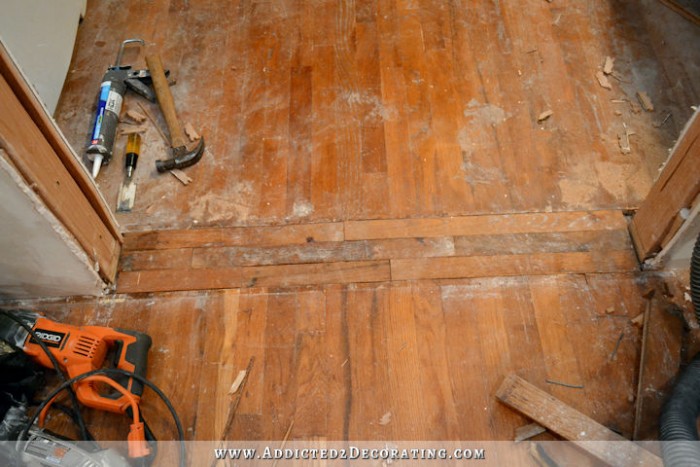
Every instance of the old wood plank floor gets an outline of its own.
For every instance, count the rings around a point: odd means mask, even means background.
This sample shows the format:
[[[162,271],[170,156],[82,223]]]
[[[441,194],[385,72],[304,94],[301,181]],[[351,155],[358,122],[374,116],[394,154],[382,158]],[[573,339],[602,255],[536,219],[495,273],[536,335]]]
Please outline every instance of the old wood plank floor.
[[[238,226],[523,212],[633,208],[644,198],[671,145],[698,99],[694,67],[674,61],[673,75],[667,73],[651,42],[644,10],[622,1],[590,0],[565,6],[534,0],[515,2],[421,0],[274,1],[162,0],[146,2],[93,1],[80,28],[75,55],[57,114],[57,121],[76,149],[86,146],[96,94],[104,68],[113,62],[121,40],[141,36],[152,51],[158,51],[178,83],[171,88],[182,120],[192,123],[208,141],[203,161],[186,171],[195,181],[184,187],[173,176],[156,174],[154,160],[167,157],[166,145],[149,123],[136,180],[138,184],[135,211],[118,217],[124,229],[136,231],[217,226]],[[115,162],[104,169],[98,181],[110,204],[114,203],[122,177],[124,136],[117,140]],[[611,91],[600,86],[595,77],[608,55],[616,59]],[[640,111],[636,94],[641,89],[653,98],[656,112]],[[618,137],[627,125],[630,132],[631,154],[621,154]],[[130,93],[125,108],[141,103],[159,116],[157,107]],[[143,55],[131,50],[123,60],[144,67]],[[685,31],[682,19],[675,19],[673,34]],[[538,116],[549,109],[554,115],[539,123]]]
[[[653,19],[662,16],[681,38],[698,38],[692,27],[646,0],[641,8],[624,1],[521,2],[410,0],[148,1],[90,0],[56,119],[76,149],[84,146],[100,77],[123,39],[139,36],[160,53],[178,83],[171,88],[180,114],[206,137],[207,153],[187,174],[195,180],[188,186],[154,171],[154,160],[166,157],[166,145],[147,123],[134,212],[118,216],[127,234],[115,294],[99,300],[44,301],[30,304],[70,323],[118,326],[148,332],[154,340],[147,374],[173,399],[191,440],[212,440],[220,437],[227,415],[230,383],[252,356],[256,357],[229,439],[282,439],[293,420],[291,440],[506,440],[527,420],[495,401],[494,393],[504,376],[513,371],[608,427],[631,435],[641,331],[629,321],[645,309],[642,294],[656,279],[638,271],[623,212],[642,201],[700,92],[697,70],[658,44],[663,30]],[[680,331],[659,302],[654,308],[653,384],[649,385],[645,436],[654,436],[655,416],[666,385],[677,370]],[[115,159],[97,181],[111,204],[122,178],[123,140],[119,138]],[[162,440],[175,437],[164,410],[148,395],[144,408]],[[109,415],[91,415],[91,427],[102,437],[120,439],[126,430]],[[600,86],[595,77],[608,55],[616,59],[611,91]],[[640,110],[634,93],[647,91],[657,108],[653,113]],[[618,137],[626,127],[633,131],[630,154],[621,154]],[[158,114],[156,106],[130,94],[124,105],[133,109],[139,101]],[[142,66],[144,57],[130,52],[124,59]],[[537,117],[548,109],[554,114],[542,122]],[[571,389],[545,380],[580,386]]]

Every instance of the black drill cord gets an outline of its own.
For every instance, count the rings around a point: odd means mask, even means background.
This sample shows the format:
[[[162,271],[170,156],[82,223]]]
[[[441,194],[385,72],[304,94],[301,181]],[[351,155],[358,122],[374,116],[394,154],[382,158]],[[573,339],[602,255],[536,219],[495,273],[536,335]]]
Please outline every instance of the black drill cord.
[[[47,397],[38,407],[36,411],[30,419],[19,437],[19,441],[27,439],[29,430],[36,420],[41,412],[57,394],[74,384],[88,377],[97,375],[116,376],[124,376],[135,379],[151,389],[158,395],[168,408],[176,426],[180,445],[180,454],[179,465],[184,467],[186,460],[186,450],[184,442],[184,433],[181,422],[172,404],[165,394],[153,383],[137,374],[120,369],[103,368],[84,373],[64,382],[50,393]]]
[[[42,339],[38,338],[32,329],[22,320],[3,310],[1,313],[25,329],[38,345],[40,346],[51,362],[62,383],[67,381],[65,376],[61,370],[58,362],[55,357],[50,351]],[[76,420],[82,439],[89,440],[90,436],[88,432],[83,418],[79,408],[77,397],[72,387],[70,387],[69,393],[74,412],[76,416]]]
[[[77,418],[75,413],[70,407],[54,402],[51,406],[51,408],[55,409],[63,413],[67,416],[77,425]],[[95,440],[89,430],[87,431],[88,436],[87,441],[94,442]],[[36,402],[33,406],[37,406]]]

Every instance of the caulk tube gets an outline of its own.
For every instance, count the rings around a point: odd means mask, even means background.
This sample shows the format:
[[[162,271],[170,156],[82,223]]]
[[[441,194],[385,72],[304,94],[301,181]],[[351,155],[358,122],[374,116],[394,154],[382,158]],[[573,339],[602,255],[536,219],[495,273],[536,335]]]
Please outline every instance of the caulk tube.
[[[113,150],[117,127],[123,99],[126,89],[126,85],[119,80],[113,80],[109,79],[110,71],[105,76],[100,88],[99,100],[92,132],[90,144],[87,149],[87,155],[89,160],[93,162],[92,174],[94,179],[99,172],[101,165],[106,165],[111,161]]]

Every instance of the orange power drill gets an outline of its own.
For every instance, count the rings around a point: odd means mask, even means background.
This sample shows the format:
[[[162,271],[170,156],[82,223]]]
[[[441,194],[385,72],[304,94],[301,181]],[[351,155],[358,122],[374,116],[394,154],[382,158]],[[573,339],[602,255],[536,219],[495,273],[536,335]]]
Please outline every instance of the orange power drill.
[[[148,352],[152,343],[150,336],[141,332],[98,326],[85,326],[79,327],[58,323],[45,318],[34,312],[23,310],[13,310],[8,312],[23,321],[47,347],[70,378],[104,367],[105,361],[113,367],[128,371],[145,378]],[[137,404],[143,392],[143,384],[133,378],[125,376],[113,380],[132,394],[131,399],[116,391],[103,394],[98,391],[96,382],[80,381],[74,386],[78,401],[88,407],[115,413],[124,414],[134,398]],[[0,338],[23,351],[45,367],[53,368],[53,364],[43,350],[22,326],[0,313]]]

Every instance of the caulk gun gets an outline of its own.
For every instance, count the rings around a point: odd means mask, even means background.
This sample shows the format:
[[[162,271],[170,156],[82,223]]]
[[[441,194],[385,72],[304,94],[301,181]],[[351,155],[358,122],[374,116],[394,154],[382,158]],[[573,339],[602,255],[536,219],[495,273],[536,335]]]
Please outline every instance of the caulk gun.
[[[99,99],[94,123],[92,131],[90,144],[87,149],[87,157],[92,163],[92,177],[96,178],[102,165],[107,165],[112,157],[117,126],[124,96],[128,88],[154,103],[156,98],[154,91],[149,86],[151,82],[151,76],[149,71],[145,69],[139,70],[133,70],[131,66],[121,64],[125,46],[132,43],[136,43],[142,46],[146,43],[141,39],[129,39],[122,42],[118,52],[115,65],[109,67],[103,77],[100,88]]]

